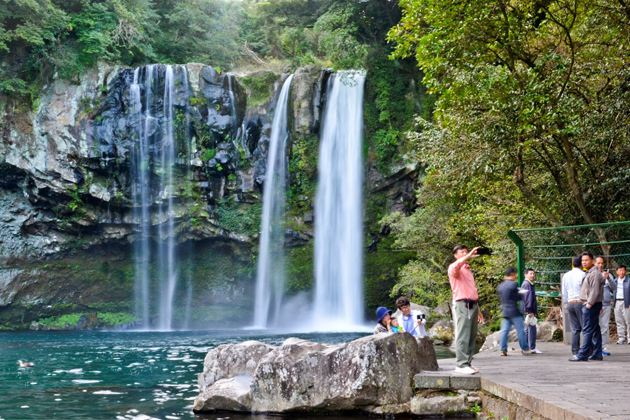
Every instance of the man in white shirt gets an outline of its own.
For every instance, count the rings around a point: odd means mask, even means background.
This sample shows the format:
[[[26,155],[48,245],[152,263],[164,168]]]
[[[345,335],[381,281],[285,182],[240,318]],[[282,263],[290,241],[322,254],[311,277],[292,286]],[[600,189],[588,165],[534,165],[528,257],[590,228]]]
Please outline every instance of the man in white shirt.
[[[626,268],[624,265],[620,265],[616,271],[617,277],[617,285],[615,293],[615,304],[614,308],[615,320],[617,328],[617,332],[619,337],[617,344],[625,344],[629,342],[630,332],[630,279],[626,275]]]
[[[398,319],[399,327],[414,336],[423,337],[428,336],[425,329],[426,319],[425,314],[423,314],[419,311],[415,311],[411,310],[411,305],[409,299],[404,296],[397,298],[396,305],[401,312],[397,319]]]
[[[582,268],[581,256],[573,257],[573,269],[562,276],[562,289],[563,303],[568,310],[571,329],[572,341],[572,354],[576,355],[580,348],[581,342],[580,335],[582,331],[582,313],[583,303],[580,298],[580,288],[585,274]]]

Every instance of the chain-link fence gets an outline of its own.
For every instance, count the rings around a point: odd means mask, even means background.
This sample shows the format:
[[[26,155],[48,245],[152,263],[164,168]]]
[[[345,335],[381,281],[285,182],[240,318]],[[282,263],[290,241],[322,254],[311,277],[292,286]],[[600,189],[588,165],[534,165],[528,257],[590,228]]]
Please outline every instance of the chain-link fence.
[[[606,262],[606,266],[614,275],[614,270],[622,264],[630,268],[630,221],[623,222],[550,228],[526,229],[509,231],[508,236],[517,246],[517,262],[519,274],[519,285],[523,281],[525,268],[533,268],[536,272],[536,293],[539,298],[539,307],[544,314],[553,306],[559,306],[561,297],[561,276],[572,269],[572,258],[588,250],[595,256],[603,256]]]

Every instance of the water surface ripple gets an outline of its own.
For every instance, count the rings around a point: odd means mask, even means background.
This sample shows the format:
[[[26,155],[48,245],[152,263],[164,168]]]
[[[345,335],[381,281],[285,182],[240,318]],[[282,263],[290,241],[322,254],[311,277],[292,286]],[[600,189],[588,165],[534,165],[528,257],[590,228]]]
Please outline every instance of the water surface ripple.
[[[365,333],[325,333],[264,335],[259,331],[231,331],[132,332],[0,332],[0,420],[85,419],[126,419],[137,420],[160,419],[227,419],[236,420],[242,416],[229,415],[199,416],[192,413],[192,403],[197,394],[197,374],[203,370],[203,360],[208,350],[222,344],[239,342],[253,339],[277,346],[290,336],[331,344],[350,341],[366,335]],[[17,360],[31,361],[37,364],[32,368],[18,368]],[[265,416],[255,416],[257,420],[263,420]]]

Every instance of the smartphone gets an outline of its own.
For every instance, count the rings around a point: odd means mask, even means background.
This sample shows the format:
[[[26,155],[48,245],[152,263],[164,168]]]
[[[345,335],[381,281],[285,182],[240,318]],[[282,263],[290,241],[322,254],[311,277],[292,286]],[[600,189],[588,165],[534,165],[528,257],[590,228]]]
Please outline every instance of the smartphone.
[[[490,255],[492,254],[492,250],[489,248],[485,247],[481,247],[476,250],[477,255]]]

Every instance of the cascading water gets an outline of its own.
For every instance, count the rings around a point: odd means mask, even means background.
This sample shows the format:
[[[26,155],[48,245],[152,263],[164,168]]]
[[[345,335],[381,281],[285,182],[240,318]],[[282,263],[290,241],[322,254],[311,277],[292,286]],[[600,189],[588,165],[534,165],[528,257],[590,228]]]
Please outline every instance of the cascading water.
[[[315,211],[315,293],[313,321],[315,330],[344,330],[362,324],[364,311],[363,302],[362,189],[363,175],[362,159],[363,95],[365,72],[343,71],[330,78],[319,153],[319,177]]]
[[[175,66],[164,66],[163,87],[160,83],[161,66],[151,65],[144,68],[144,84],[139,83],[142,69],[135,69],[132,83],[130,87],[130,103],[136,119],[136,143],[132,152],[132,195],[134,203],[134,216],[140,223],[140,232],[134,246],[135,258],[135,275],[136,315],[141,321],[142,329],[151,329],[150,316],[152,309],[158,311],[158,319],[155,327],[160,330],[172,330],[173,302],[178,278],[175,251],[175,242],[173,190],[173,171],[176,156],[175,149],[174,108],[177,102],[175,95]],[[158,225],[157,234],[157,264],[156,271],[159,284],[159,308],[152,308],[150,273],[150,265],[152,249],[149,239],[156,234],[152,229],[154,216]],[[162,121],[151,113],[157,110],[154,103],[161,86],[164,91],[163,100]],[[151,210],[155,203],[151,195],[152,184],[157,190],[158,215],[153,216]],[[144,107],[140,98],[144,88]]]
[[[174,94],[175,87],[174,83],[173,66],[168,65],[165,72],[163,111],[164,116],[161,149],[156,149],[156,158],[160,163],[160,198],[159,213],[166,216],[168,222],[159,224],[159,259],[161,279],[160,285],[161,293],[158,329],[166,331],[171,330],[172,320],[173,298],[177,281],[175,254],[174,214],[173,207],[173,166],[175,162],[175,146],[173,106],[175,101]]]
[[[145,111],[142,113],[141,88],[139,82],[140,67],[135,69],[132,84],[130,88],[130,101],[136,121],[137,142],[132,151],[133,156],[132,171],[133,182],[132,187],[132,197],[134,204],[134,218],[140,221],[140,235],[134,243],[135,265],[135,309],[136,317],[141,321],[141,328],[145,329],[149,327],[149,287],[150,231],[151,222],[150,217],[150,207],[151,203],[149,197],[150,170],[148,171],[150,157],[148,152],[149,148],[149,127],[152,118],[150,114],[151,106],[153,72],[154,66],[146,66],[145,71]]]
[[[287,160],[286,151],[288,135],[287,118],[289,102],[289,93],[293,75],[290,75],[284,83],[279,96],[273,122],[267,157],[263,196],[263,206],[257,274],[254,326],[264,328],[277,323],[280,312],[284,287],[284,266],[283,243],[287,172]]]

